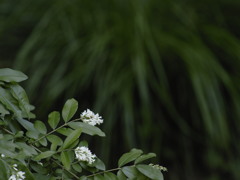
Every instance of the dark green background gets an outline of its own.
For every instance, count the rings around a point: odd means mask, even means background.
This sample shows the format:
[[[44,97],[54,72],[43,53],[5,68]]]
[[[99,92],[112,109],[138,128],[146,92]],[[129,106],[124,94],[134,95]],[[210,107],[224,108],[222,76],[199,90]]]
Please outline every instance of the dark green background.
[[[66,100],[73,97],[80,102],[80,112],[88,108],[101,114],[105,121],[102,127],[108,136],[103,139],[97,138],[90,143],[95,153],[105,161],[109,166],[114,167],[119,156],[133,147],[141,148],[146,152],[157,152],[158,158],[155,162],[167,167],[170,171],[165,173],[165,179],[174,180],[234,180],[240,179],[240,150],[239,139],[240,131],[239,127],[240,115],[240,38],[240,0],[204,0],[200,1],[190,0],[62,0],[0,0],[0,68],[7,67],[22,71],[30,77],[23,85],[29,95],[31,103],[38,107],[35,111],[39,119],[46,121],[48,113],[54,110],[60,110]]]

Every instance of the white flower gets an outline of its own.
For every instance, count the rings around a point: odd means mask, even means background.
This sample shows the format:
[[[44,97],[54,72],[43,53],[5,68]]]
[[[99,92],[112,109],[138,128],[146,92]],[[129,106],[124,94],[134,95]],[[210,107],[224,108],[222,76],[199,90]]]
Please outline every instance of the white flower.
[[[40,165],[43,166],[43,163],[41,162],[36,162]]]
[[[17,180],[16,175],[11,175],[8,180]]]
[[[155,164],[155,165],[151,163],[151,164],[148,165],[153,166],[151,167],[155,168],[162,171],[168,171],[166,167],[161,166],[157,164]]]
[[[17,166],[17,164],[13,164],[13,169],[16,171],[18,171]]]
[[[24,173],[25,175],[25,172],[19,171],[17,173],[10,176],[8,180],[24,180],[25,178]]]
[[[3,154],[1,154],[1,157],[4,158],[6,156]]]
[[[83,147],[78,147],[75,149],[75,153],[76,157],[79,161],[85,161],[89,163],[90,164],[91,164],[95,161],[96,155],[92,154],[90,150],[86,147],[82,146]]]
[[[101,116],[100,117],[98,113],[96,114],[95,114],[90,110],[89,109],[85,110],[83,113],[82,111],[81,117],[80,115],[82,121],[89,124],[90,125],[95,126],[96,124],[100,125],[99,124],[103,123],[103,120]]]
[[[18,179],[18,180],[22,180],[25,179],[25,175],[24,177],[25,172],[19,171],[19,173],[18,171],[16,175]]]
[[[14,174],[11,175],[8,180],[24,180],[25,178],[25,174],[24,176],[25,172],[19,171],[18,172],[17,165],[18,164],[13,164],[12,166],[15,171]]]

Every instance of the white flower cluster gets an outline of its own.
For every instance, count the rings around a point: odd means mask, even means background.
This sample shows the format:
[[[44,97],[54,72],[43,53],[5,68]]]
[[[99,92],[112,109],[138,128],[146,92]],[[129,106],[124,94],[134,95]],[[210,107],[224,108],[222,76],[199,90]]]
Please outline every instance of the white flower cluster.
[[[166,167],[161,166],[157,164],[155,164],[155,165],[151,163],[152,164],[148,164],[151,166],[162,171],[168,171]]]
[[[86,147],[84,146],[80,147],[78,147],[75,149],[75,153],[76,157],[79,161],[85,161],[89,163],[90,164],[91,164],[95,161],[96,155],[92,154],[90,150]]]
[[[89,124],[90,125],[95,126],[96,124],[100,125],[99,124],[103,123],[103,120],[101,116],[100,117],[98,113],[96,114],[95,114],[90,110],[88,109],[83,112],[82,113],[80,116],[81,120],[84,122]]]
[[[13,168],[16,172],[13,172],[15,173],[11,175],[8,180],[24,180],[25,178],[25,172],[19,171],[17,168],[17,164],[15,164],[14,163]]]

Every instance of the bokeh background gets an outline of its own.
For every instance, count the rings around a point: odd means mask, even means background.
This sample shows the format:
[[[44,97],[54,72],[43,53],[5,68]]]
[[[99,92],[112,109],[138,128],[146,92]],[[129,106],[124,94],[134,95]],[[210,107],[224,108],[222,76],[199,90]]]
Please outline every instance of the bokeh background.
[[[167,167],[169,172],[165,174],[165,180],[236,180],[240,179],[240,58],[240,0],[234,0],[100,0],[0,0],[0,68],[7,67],[22,71],[30,77],[23,85],[30,98],[30,102],[38,108],[34,111],[39,119],[46,121],[48,113],[54,110],[60,110],[67,99],[73,97],[80,102],[80,112],[88,108],[101,114],[106,122],[101,126],[108,136],[103,139],[96,138],[90,144],[96,154],[104,160],[109,167],[115,167],[119,156],[133,147],[141,148],[146,152],[155,152],[158,156],[155,162]]]

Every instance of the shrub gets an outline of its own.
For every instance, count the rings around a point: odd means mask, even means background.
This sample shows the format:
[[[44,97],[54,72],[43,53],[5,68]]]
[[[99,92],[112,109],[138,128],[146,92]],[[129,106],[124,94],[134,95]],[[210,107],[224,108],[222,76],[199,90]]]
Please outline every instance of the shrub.
[[[0,70],[0,151],[1,155],[0,162],[0,177],[3,179],[13,180],[34,179],[38,180],[77,179],[86,180],[97,179],[112,180],[117,179],[121,180],[128,179],[138,179],[145,180],[150,179],[159,180],[163,180],[163,176],[161,171],[165,171],[167,169],[159,165],[147,164],[142,164],[142,162],[157,156],[153,153],[143,154],[142,150],[138,149],[134,149],[122,155],[119,159],[117,168],[106,170],[104,163],[94,154],[91,151],[87,141],[82,138],[81,134],[104,137],[105,133],[96,126],[104,122],[100,115],[94,113],[89,109],[81,113],[78,118],[74,118],[78,109],[78,102],[74,99],[67,100],[62,109],[61,113],[57,111],[51,112],[48,117],[47,125],[41,121],[36,119],[36,117],[31,111],[35,109],[29,102],[28,97],[24,89],[18,83],[27,79],[27,76],[21,72],[6,68]]]

